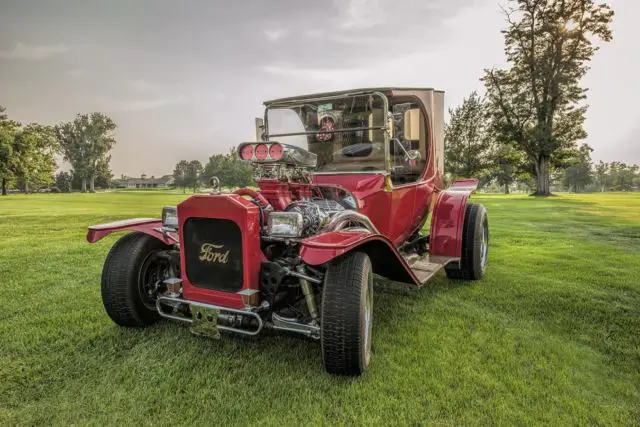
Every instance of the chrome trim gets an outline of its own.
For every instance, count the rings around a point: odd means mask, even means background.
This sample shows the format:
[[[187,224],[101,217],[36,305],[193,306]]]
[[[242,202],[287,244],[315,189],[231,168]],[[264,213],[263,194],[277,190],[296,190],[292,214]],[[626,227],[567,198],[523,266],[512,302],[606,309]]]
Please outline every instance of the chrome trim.
[[[251,331],[222,325],[218,325],[218,329],[222,330],[234,332],[246,335],[255,336],[262,330],[264,323],[261,317],[256,312],[225,307],[177,298],[164,296],[159,296],[156,302],[156,307],[160,316],[174,320],[192,323],[192,319],[162,312],[161,302],[169,303],[188,304],[186,305],[218,310],[221,312],[229,312],[251,317],[255,318],[259,325],[255,331]]]
[[[357,127],[340,129],[328,130],[309,131],[299,132],[294,132],[278,134],[266,135],[268,137],[283,137],[304,135],[325,134],[343,133],[350,132],[370,130],[386,130],[388,126],[377,126],[373,127]]]
[[[303,324],[290,319],[285,318],[273,313],[272,316],[272,322],[270,325],[271,328],[284,331],[300,333],[310,338],[319,339],[320,335],[320,327],[316,324]]]
[[[164,227],[154,228],[155,229],[153,230],[161,233],[166,237],[172,240],[178,244],[180,243],[178,238],[174,237],[171,233],[178,233],[178,231],[179,230],[171,228],[162,226]]]
[[[386,176],[390,174],[387,170],[369,170],[367,171],[320,171],[318,172],[314,171],[311,175],[351,175],[372,174],[384,175]],[[319,185],[322,186],[324,185]],[[344,190],[347,191],[349,190]]]
[[[333,216],[333,217],[329,223],[325,228],[325,231],[338,231],[346,228],[347,223],[352,222],[358,222],[363,226],[369,231],[376,234],[380,234],[375,226],[367,216],[352,210],[346,210]]]
[[[294,99],[284,99],[268,101],[263,104],[268,108],[281,106],[285,107],[292,104],[295,105],[304,102],[312,102],[336,99],[341,99],[346,97],[370,95],[373,94],[381,94],[380,90],[373,89],[366,90],[361,90],[347,91],[331,95],[320,96],[309,93],[308,97],[303,96],[301,97],[294,97]]]
[[[488,246],[489,242],[488,231],[488,227],[484,226],[484,224],[483,223],[482,237],[480,246],[481,254],[481,268],[485,268],[487,264],[488,258]]]

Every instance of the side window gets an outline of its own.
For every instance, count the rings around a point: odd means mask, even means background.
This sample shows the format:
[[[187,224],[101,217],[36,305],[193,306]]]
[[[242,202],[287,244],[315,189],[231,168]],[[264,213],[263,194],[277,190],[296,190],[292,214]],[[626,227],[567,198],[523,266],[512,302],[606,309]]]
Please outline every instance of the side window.
[[[410,102],[408,103],[395,104],[391,107],[394,119],[394,127],[390,150],[392,165],[391,179],[394,185],[400,185],[417,181],[426,167],[428,151],[427,142],[427,121],[418,103]]]

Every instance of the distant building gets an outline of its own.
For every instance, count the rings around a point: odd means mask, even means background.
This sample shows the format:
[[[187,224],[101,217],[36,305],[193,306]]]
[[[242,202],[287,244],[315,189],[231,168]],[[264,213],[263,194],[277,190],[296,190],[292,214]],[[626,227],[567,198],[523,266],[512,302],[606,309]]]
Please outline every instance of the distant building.
[[[143,173],[140,178],[132,178],[123,176],[122,179],[118,180],[117,186],[122,188],[139,189],[163,188],[167,188],[172,185],[173,185],[174,179],[172,175],[165,175],[156,179],[153,175],[149,178]]]

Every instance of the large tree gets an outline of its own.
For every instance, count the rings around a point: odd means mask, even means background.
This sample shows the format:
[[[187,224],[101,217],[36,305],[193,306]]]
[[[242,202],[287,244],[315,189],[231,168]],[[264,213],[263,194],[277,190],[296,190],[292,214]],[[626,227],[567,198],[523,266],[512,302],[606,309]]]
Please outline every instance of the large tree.
[[[469,97],[465,98],[460,106],[450,109],[450,119],[445,128],[445,170],[455,178],[461,177],[468,178],[482,176],[488,170],[490,163],[489,157],[491,145],[486,124],[486,110],[484,101],[476,92],[472,92]]]
[[[37,124],[31,124],[24,126],[17,122],[8,119],[4,109],[0,107],[0,176],[2,195],[6,195],[8,183],[17,184],[26,192],[30,191],[32,185],[48,185],[53,181],[52,176],[56,166],[54,156],[58,148],[53,128]]]
[[[24,191],[28,193],[33,185],[38,186],[45,186],[53,183],[53,175],[57,166],[54,157],[59,148],[54,128],[53,127],[33,123],[24,127],[15,135],[14,166],[14,174],[19,185]]]
[[[81,178],[81,190],[85,192],[88,184],[91,192],[95,191],[95,182],[100,172],[109,161],[109,153],[115,143],[113,132],[116,128],[115,122],[107,116],[101,113],[96,112],[89,114],[78,114],[72,122],[62,124],[57,127],[58,137],[65,160],[70,162],[76,175]]]
[[[487,89],[487,96],[495,126],[503,135],[502,140],[515,144],[526,156],[531,165],[537,179],[537,195],[550,195],[550,170],[559,163],[566,161],[568,152],[574,151],[577,141],[587,136],[583,127],[586,107],[583,103],[587,90],[581,86],[581,80],[588,70],[588,64],[598,48],[593,44],[595,37],[607,42],[613,38],[610,28],[613,12],[608,5],[590,0],[509,0],[508,7],[505,11],[508,26],[503,32],[505,40],[505,52],[509,68],[486,70],[483,79]]]

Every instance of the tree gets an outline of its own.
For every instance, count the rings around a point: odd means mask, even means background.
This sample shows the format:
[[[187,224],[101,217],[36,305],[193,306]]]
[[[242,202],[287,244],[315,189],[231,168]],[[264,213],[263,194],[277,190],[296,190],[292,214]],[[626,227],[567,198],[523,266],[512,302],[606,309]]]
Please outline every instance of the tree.
[[[73,121],[59,125],[56,129],[65,160],[70,162],[74,170],[74,174],[81,178],[81,190],[85,193],[88,181],[91,193],[95,191],[95,180],[106,162],[107,166],[110,160],[109,153],[115,143],[112,133],[116,128],[115,122],[107,116],[101,113],[96,112],[89,114],[78,114]]]
[[[583,190],[587,185],[591,183],[593,179],[591,159],[590,154],[593,150],[591,147],[586,144],[582,144],[570,166],[564,170],[563,185],[569,190],[577,193]]]
[[[604,192],[608,184],[609,179],[609,167],[608,163],[600,161],[595,167],[595,179],[599,187],[601,192]]]
[[[55,177],[55,186],[62,192],[69,193],[72,189],[72,175],[68,172],[63,171],[58,173]]]
[[[494,143],[493,147],[489,158],[492,166],[491,178],[495,180],[498,185],[504,188],[504,193],[509,195],[511,186],[518,180],[530,176],[526,171],[526,165],[523,154],[511,145],[507,144]]]
[[[202,175],[202,182],[209,182],[215,175],[220,181],[221,185],[229,187],[241,187],[249,185],[253,182],[253,168],[251,164],[240,160],[237,154],[237,150],[234,146],[227,155],[218,154],[211,156],[204,168]]]
[[[59,148],[53,127],[32,123],[21,129],[15,136],[14,163],[13,171],[19,186],[23,188],[24,192],[29,193],[31,185],[42,186],[50,185],[53,181],[52,177],[56,168],[56,164],[54,156]]]
[[[7,189],[8,183],[13,177],[14,152],[15,144],[15,130],[14,126],[10,125],[3,120],[0,123],[0,176],[2,192],[2,195],[7,195]],[[0,111],[4,111],[4,109],[0,109]]]
[[[113,177],[112,171],[110,169],[108,159],[98,164],[95,180],[95,188],[109,188],[111,185],[111,181]],[[71,178],[72,176],[71,188],[75,190],[82,190],[82,178],[81,174],[77,174],[73,169],[70,172]]]
[[[183,189],[183,193],[187,185],[186,180],[187,170],[189,162],[185,160],[180,160],[176,165],[173,172],[174,184],[175,186]]]
[[[58,148],[52,127],[35,124],[30,124],[24,127],[19,123],[8,119],[4,108],[0,108],[0,175],[2,191],[2,195],[6,195],[9,182],[18,184],[26,192],[30,192],[30,185],[49,185],[52,181],[52,176],[56,166],[54,156]]]
[[[110,164],[111,156],[107,156],[107,157],[98,162],[96,169],[95,186],[99,188],[108,188],[110,187],[113,176],[112,172],[110,168]]]
[[[537,180],[536,195],[550,195],[550,177],[552,166],[567,160],[567,153],[575,149],[576,142],[586,136],[583,126],[586,106],[580,104],[586,97],[586,89],[580,86],[581,80],[588,70],[588,64],[598,48],[592,43],[595,37],[607,42],[613,38],[610,28],[613,12],[607,4],[597,4],[592,0],[509,0],[510,8],[506,11],[507,27],[504,31],[506,59],[511,68],[500,70],[486,70],[483,79],[487,89],[487,96],[494,126],[504,136],[500,139],[511,141],[524,153],[531,164]]]
[[[632,191],[637,181],[638,170],[640,169],[638,165],[628,165],[622,162],[612,162],[609,166],[611,185],[611,189],[615,191]]]
[[[188,163],[185,172],[185,178],[184,182],[186,186],[193,189],[194,193],[198,190],[202,172],[203,168],[201,162],[197,160],[193,160]]]
[[[462,177],[469,178],[483,175],[489,167],[490,140],[487,133],[486,120],[486,110],[484,100],[474,91],[465,99],[461,105],[453,109],[449,109],[450,119],[445,128],[445,170],[455,178]]]

